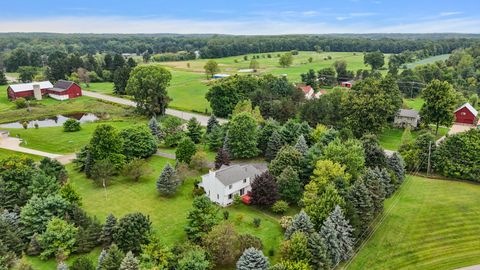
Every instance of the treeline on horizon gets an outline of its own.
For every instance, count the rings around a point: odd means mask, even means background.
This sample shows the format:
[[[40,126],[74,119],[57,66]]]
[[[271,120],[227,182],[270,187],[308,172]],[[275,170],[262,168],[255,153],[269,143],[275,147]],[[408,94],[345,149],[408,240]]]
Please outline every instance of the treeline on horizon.
[[[66,34],[44,33],[1,33],[0,38],[0,52],[6,52],[19,48],[47,55],[55,51],[61,50],[68,53],[86,54],[105,53],[131,53],[142,54],[146,52],[151,54],[172,53],[183,51],[191,52],[199,51],[202,58],[216,58],[246,54],[296,50],[313,51],[356,52],[363,52],[380,51],[384,53],[399,53],[407,50],[414,51],[423,50],[427,56],[449,53],[458,48],[464,48],[477,44],[480,40],[480,34],[457,34],[453,33],[437,34],[346,34],[310,35],[241,36],[202,34],[189,35],[171,34]]]

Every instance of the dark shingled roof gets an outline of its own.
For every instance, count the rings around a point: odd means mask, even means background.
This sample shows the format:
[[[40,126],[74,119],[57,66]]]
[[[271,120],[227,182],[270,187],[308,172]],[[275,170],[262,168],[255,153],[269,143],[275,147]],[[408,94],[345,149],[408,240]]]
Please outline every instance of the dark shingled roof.
[[[403,117],[415,118],[419,117],[419,112],[415,110],[401,109],[400,109],[397,114],[398,116]]]
[[[60,80],[55,83],[55,85],[50,90],[61,92],[65,91],[66,90],[74,84],[74,82],[72,81]]]
[[[262,173],[252,165],[240,165],[236,164],[238,165],[234,165],[222,168],[215,172],[215,177],[226,186],[237,182],[247,178],[253,178],[257,175],[259,175]]]

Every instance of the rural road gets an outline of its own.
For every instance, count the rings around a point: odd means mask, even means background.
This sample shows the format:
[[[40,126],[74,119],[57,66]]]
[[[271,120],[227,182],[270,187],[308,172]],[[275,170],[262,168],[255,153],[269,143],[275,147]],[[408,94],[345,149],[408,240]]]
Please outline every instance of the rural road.
[[[104,94],[88,91],[82,90],[83,95],[86,96],[111,102],[123,105],[136,107],[136,102],[126,99],[112,96]],[[200,114],[181,111],[180,110],[170,109],[166,108],[166,114],[174,116],[186,120],[190,120],[193,116],[199,121],[202,126],[206,126],[208,122],[209,116],[207,116]],[[228,121],[225,119],[217,118],[218,122],[222,124]]]
[[[20,146],[21,143],[21,139],[11,137],[7,137],[9,138],[0,139],[0,148],[22,153],[35,155],[49,158],[58,160],[59,162],[63,164],[67,164],[71,162],[75,157],[75,154],[70,154],[66,155],[56,154],[40,151]]]
[[[480,265],[475,265],[473,266],[472,266],[461,268],[455,269],[458,270],[480,270]]]

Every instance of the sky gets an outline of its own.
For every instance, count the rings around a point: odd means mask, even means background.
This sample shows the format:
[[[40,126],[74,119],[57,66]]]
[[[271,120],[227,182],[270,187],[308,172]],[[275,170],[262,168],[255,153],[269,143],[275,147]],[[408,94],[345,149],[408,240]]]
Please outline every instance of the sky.
[[[78,1],[56,0],[0,0],[2,12],[0,19],[0,32],[48,32],[71,33],[179,33],[183,34],[206,33],[258,35],[287,34],[365,33],[442,33],[446,32],[469,33],[480,33],[480,0],[268,0],[222,0],[197,1],[191,0],[84,0]]]

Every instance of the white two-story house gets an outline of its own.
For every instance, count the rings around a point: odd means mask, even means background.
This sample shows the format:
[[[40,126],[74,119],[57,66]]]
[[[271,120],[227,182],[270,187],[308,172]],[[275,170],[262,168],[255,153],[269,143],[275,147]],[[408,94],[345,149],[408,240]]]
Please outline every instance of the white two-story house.
[[[208,174],[202,176],[202,182],[198,185],[203,188],[208,198],[212,201],[222,206],[227,206],[233,203],[233,199],[236,193],[241,196],[247,194],[251,189],[251,183],[256,176],[262,173],[252,165],[236,165],[228,166],[222,166],[219,170],[215,171],[210,170]]]

